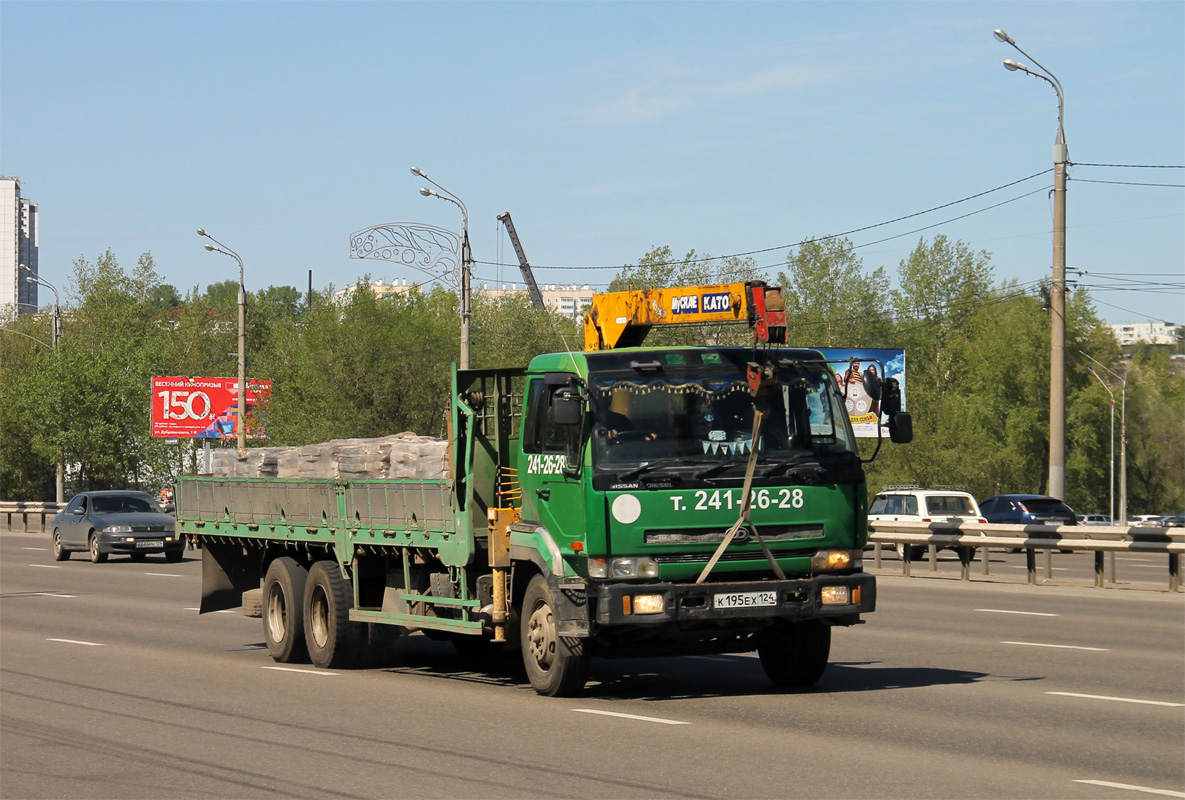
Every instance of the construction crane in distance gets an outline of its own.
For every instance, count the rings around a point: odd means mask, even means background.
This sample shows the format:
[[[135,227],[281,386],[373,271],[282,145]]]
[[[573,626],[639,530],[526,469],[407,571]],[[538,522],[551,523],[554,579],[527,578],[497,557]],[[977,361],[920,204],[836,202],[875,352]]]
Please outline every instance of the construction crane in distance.
[[[534,279],[532,271],[518,237],[509,212],[504,212],[497,217],[505,226],[519,261],[521,270],[531,299],[537,309],[547,310],[541,293]]]

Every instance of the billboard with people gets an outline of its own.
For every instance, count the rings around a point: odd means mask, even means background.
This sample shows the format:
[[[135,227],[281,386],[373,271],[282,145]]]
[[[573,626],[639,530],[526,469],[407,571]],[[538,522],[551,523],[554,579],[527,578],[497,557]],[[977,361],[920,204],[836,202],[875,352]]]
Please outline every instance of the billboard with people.
[[[881,399],[885,381],[895,379],[900,387],[902,402],[902,411],[906,409],[905,352],[900,349],[866,348],[819,348],[834,368],[837,387],[844,397],[854,432],[857,437],[877,438],[877,421],[885,421],[881,409]]]
[[[173,377],[153,377],[152,391],[151,435],[155,437],[215,439],[236,437],[239,423],[238,396],[238,382],[236,378]],[[266,438],[260,417],[255,411],[271,392],[271,380],[255,381],[248,380],[246,388],[246,437],[255,439]]]

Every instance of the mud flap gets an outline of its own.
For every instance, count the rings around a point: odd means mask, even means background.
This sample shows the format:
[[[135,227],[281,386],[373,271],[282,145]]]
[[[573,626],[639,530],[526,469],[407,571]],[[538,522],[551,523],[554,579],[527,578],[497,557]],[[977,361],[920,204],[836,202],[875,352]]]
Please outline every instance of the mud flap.
[[[204,542],[202,550],[202,596],[198,613],[206,613],[242,607],[243,593],[260,588],[261,574],[258,561],[245,555],[241,545]]]

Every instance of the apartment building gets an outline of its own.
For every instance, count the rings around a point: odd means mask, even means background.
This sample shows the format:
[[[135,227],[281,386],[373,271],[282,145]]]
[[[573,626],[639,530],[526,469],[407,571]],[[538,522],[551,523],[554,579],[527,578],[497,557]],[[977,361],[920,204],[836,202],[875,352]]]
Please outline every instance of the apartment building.
[[[31,274],[36,275],[38,271],[38,206],[22,196],[20,178],[0,176],[0,316],[30,313],[36,311],[38,304],[38,285],[26,279]],[[22,270],[22,266],[27,267],[29,272]]]

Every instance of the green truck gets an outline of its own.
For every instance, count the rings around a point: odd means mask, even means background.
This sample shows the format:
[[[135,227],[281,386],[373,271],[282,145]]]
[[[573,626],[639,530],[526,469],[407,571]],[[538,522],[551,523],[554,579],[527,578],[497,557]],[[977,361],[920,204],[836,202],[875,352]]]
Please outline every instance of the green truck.
[[[855,625],[876,606],[876,581],[861,569],[868,507],[863,467],[831,366],[814,350],[771,346],[763,340],[753,347],[633,347],[537,356],[526,369],[454,370],[447,477],[433,480],[334,480],[184,476],[177,480],[177,527],[203,552],[202,613],[240,606],[249,597],[259,604],[268,649],[274,660],[341,669],[360,664],[368,649],[385,648],[399,635],[415,631],[452,640],[463,656],[519,647],[532,688],[549,697],[578,693],[585,684],[591,658],[756,652],[770,680],[789,687],[813,684],[827,667],[832,627]],[[911,426],[890,385],[882,403],[892,440],[909,441]]]

